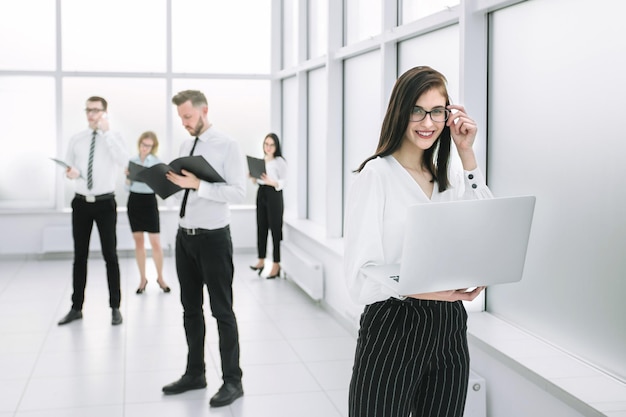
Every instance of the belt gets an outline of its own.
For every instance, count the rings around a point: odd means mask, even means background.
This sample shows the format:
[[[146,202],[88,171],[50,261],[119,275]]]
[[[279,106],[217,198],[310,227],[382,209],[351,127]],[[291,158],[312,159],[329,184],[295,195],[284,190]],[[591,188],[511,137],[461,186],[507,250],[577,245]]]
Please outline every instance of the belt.
[[[194,228],[190,229],[181,227],[179,227],[179,231],[186,235],[191,236],[205,234],[213,234],[220,233],[224,231],[229,229],[229,226],[225,226],[225,227],[217,229],[212,229]]]
[[[87,195],[87,196],[80,194],[76,193],[75,196],[77,199],[91,203],[99,201],[102,201],[112,199],[115,197],[114,193],[110,193],[98,195]]]

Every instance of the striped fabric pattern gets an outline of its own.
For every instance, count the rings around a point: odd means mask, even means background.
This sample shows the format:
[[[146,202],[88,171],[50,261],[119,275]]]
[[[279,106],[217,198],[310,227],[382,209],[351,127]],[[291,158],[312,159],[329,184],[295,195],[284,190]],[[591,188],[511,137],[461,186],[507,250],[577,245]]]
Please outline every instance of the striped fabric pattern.
[[[88,163],[87,182],[87,187],[90,191],[93,187],[93,165],[95,146],[97,132],[98,131],[94,130],[92,136],[90,146]]]
[[[464,411],[470,367],[466,333],[467,314],[462,302],[446,302],[410,299],[400,300],[392,298],[366,306],[362,315],[349,394],[349,417],[362,417],[461,417]]]

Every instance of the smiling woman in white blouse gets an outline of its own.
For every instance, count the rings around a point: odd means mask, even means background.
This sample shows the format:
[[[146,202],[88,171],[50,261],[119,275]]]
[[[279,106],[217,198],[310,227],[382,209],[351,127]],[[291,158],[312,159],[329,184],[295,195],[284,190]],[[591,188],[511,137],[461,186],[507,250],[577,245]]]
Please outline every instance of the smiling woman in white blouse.
[[[267,276],[268,280],[280,276],[280,242],[282,238],[284,203],[282,192],[286,182],[287,172],[287,164],[282,155],[279,139],[275,133],[268,133],[264,139],[263,147],[266,172],[258,179],[251,176],[252,181],[259,186],[256,199],[257,221],[257,240],[258,260],[256,264],[249,267],[260,275],[265,267],[265,259],[267,255],[267,248],[268,232],[271,231],[273,248],[273,262],[272,267]]]
[[[407,206],[438,201],[491,198],[491,193],[477,164],[472,146],[477,132],[477,125],[466,113],[463,105],[450,105],[445,76],[429,67],[416,67],[403,74],[395,84],[383,122],[376,152],[360,165],[346,202],[344,239],[344,258],[348,289],[353,301],[364,305],[349,392],[349,417],[396,416],[434,416],[459,417],[463,416],[469,373],[469,354],[467,346],[466,325],[467,316],[462,300],[472,301],[484,288],[479,287],[471,291],[458,289],[426,294],[398,294],[384,282],[365,276],[361,270],[364,266],[400,263]],[[455,172],[450,168],[451,140],[453,140],[464,171]]]

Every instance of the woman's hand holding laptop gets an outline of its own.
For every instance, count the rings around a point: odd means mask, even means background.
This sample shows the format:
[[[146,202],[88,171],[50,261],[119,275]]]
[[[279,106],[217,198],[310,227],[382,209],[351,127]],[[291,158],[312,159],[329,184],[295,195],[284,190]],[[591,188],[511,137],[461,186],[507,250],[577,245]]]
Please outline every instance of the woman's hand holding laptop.
[[[428,293],[407,295],[407,297],[424,300],[445,301],[453,302],[454,301],[472,301],[487,287],[481,286],[472,288],[443,291]]]

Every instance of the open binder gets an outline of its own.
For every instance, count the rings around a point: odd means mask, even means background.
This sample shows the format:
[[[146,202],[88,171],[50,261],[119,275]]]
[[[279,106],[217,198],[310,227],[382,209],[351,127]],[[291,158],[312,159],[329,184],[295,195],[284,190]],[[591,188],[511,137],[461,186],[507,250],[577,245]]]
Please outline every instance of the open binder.
[[[183,169],[193,173],[200,179],[209,182],[226,182],[203,156],[197,155],[195,156],[186,156],[175,159],[168,164],[160,163],[147,168],[132,162],[129,163],[129,178],[131,181],[144,182],[154,190],[157,195],[164,199],[183,189],[166,178],[166,173],[170,171],[180,174]]]

